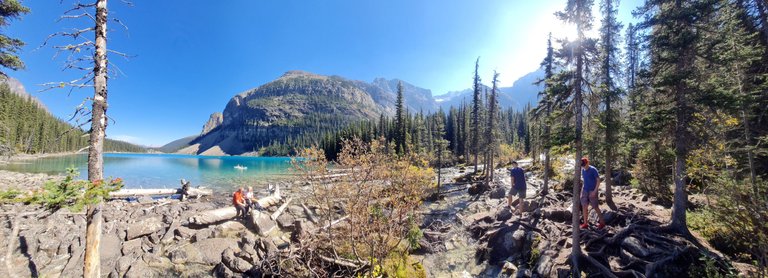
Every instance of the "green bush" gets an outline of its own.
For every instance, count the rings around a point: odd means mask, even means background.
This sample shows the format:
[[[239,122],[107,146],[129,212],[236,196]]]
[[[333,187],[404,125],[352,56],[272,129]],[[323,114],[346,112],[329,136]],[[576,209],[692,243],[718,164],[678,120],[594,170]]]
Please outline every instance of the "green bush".
[[[53,211],[63,208],[67,208],[75,212],[81,211],[86,206],[90,204],[95,204],[108,197],[109,193],[120,189],[123,185],[122,180],[118,178],[105,183],[102,179],[93,183],[83,180],[75,180],[79,173],[76,168],[68,168],[66,177],[61,182],[49,181],[45,183],[42,190],[22,198],[20,201],[30,204],[40,204]]]
[[[689,227],[700,232],[710,243],[723,252],[742,262],[755,264],[760,270],[765,271],[768,261],[768,212],[768,193],[768,182],[759,178],[754,187],[748,182],[730,178],[728,173],[724,173],[712,184],[711,205],[704,208],[699,212],[689,213],[688,218]]]

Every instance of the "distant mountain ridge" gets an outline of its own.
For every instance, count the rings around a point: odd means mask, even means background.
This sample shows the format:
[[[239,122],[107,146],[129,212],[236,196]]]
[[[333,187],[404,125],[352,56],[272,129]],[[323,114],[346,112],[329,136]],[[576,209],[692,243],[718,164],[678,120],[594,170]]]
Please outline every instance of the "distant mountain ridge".
[[[529,73],[515,81],[511,87],[503,87],[499,88],[500,92],[498,96],[499,104],[504,108],[513,108],[517,110],[523,110],[527,103],[534,107],[538,100],[538,93],[543,90],[543,85],[535,85],[534,83],[543,78],[545,73],[540,69],[533,72]],[[436,101],[442,109],[447,110],[452,106],[457,107],[463,104],[470,105],[473,95],[473,90],[469,88],[461,91],[455,91],[449,92],[443,95],[435,96]],[[489,87],[484,85],[484,88],[490,91]]]
[[[289,71],[275,80],[236,95],[228,102],[223,111],[214,113],[204,125],[199,136],[180,149],[179,153],[210,155],[231,155],[254,154],[259,148],[276,141],[282,141],[319,131],[330,130],[356,121],[377,119],[381,115],[394,116],[398,82],[403,85],[405,105],[411,113],[432,113],[441,108],[447,109],[451,106],[460,106],[462,101],[469,103],[472,95],[469,89],[436,97],[428,90],[398,79],[377,78],[370,82],[347,79],[337,75],[328,76],[302,71]],[[512,107],[519,109],[529,103],[535,103],[539,87],[532,84],[542,74],[540,70],[522,77],[510,87],[500,89],[499,103],[503,108]]]

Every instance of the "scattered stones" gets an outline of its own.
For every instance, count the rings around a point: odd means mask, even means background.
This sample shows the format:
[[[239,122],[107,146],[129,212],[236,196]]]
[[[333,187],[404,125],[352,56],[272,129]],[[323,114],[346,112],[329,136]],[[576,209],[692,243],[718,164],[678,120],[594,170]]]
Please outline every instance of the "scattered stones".
[[[490,191],[490,193],[489,197],[493,199],[500,199],[504,198],[506,194],[505,189],[503,186],[498,186]]]
[[[162,218],[158,216],[154,216],[142,220],[129,225],[126,231],[126,240],[129,240],[156,232],[164,228],[164,225],[162,221]]]

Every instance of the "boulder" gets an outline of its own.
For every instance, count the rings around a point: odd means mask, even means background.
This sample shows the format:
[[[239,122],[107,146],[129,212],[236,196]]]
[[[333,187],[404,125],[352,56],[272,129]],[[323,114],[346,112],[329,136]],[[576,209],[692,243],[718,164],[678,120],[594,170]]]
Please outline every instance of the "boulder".
[[[221,263],[217,264],[213,271],[213,275],[218,278],[232,278],[237,277],[234,272],[227,267],[224,263]]]
[[[100,263],[101,273],[109,273],[115,266],[116,261],[121,255],[121,242],[117,235],[113,233],[110,233],[102,235],[100,246],[99,248],[101,265]]]
[[[126,231],[126,240],[134,239],[142,236],[151,234],[160,230],[164,228],[165,226],[160,216],[153,216],[131,224],[130,223]]]
[[[513,213],[511,208],[505,206],[496,213],[495,217],[496,221],[502,221],[502,222],[510,219],[513,217]]]
[[[131,263],[129,270],[125,274],[124,278],[143,278],[158,277],[158,275],[145,263],[141,260],[136,260],[132,265]]]
[[[133,240],[129,240],[122,243],[122,247],[121,249],[122,255],[126,256],[132,254],[137,253],[143,251],[141,250],[142,244],[142,240],[140,239],[131,239]]]
[[[222,252],[222,262],[230,269],[235,272],[240,273],[244,273],[250,270],[253,266],[248,262],[240,257],[236,256],[234,248],[228,248]]]
[[[550,272],[553,266],[551,257],[547,255],[542,255],[538,260],[536,263],[535,269],[538,274],[544,277],[548,277],[550,276]]]
[[[137,199],[137,202],[141,204],[148,204],[153,203],[156,201],[150,197],[146,196],[142,196]]]
[[[490,191],[490,198],[495,199],[501,199],[505,197],[505,192],[506,194],[505,188],[501,186],[499,186]]]
[[[170,252],[169,257],[172,263],[177,264],[182,264],[186,263],[188,259],[188,255],[186,249],[181,248]]]
[[[260,236],[266,236],[277,227],[277,223],[273,220],[272,220],[268,214],[259,212],[255,211],[249,215],[247,221],[251,228],[255,229]]]
[[[246,230],[245,225],[239,221],[235,221],[231,220],[216,226],[213,230],[213,234],[212,237],[229,237],[237,234],[241,232]]]
[[[188,262],[195,262],[189,249],[192,249],[199,254],[199,263],[208,264],[213,265],[221,261],[221,253],[228,248],[238,249],[237,243],[235,239],[214,238],[202,240],[189,245],[187,249],[189,258]]]
[[[125,274],[129,269],[133,263],[137,261],[137,257],[135,255],[131,254],[132,255],[120,257],[117,261],[116,264],[116,269],[119,277],[121,277],[125,275]]]
[[[213,235],[213,230],[209,228],[205,228],[207,229],[202,229],[195,232],[194,233],[191,238],[191,242],[198,242],[212,237]]]
[[[282,213],[276,220],[277,223],[280,228],[285,229],[289,231],[292,231],[294,227],[294,223],[297,219],[291,214]]]

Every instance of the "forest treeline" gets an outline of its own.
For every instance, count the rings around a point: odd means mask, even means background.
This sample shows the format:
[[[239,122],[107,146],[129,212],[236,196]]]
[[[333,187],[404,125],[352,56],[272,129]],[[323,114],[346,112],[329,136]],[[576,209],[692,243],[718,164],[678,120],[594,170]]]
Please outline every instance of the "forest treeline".
[[[69,152],[78,151],[88,145],[88,139],[84,131],[52,115],[38,103],[33,101],[29,96],[22,96],[11,92],[7,84],[0,84],[0,152],[5,154],[18,153],[32,154]],[[105,150],[115,152],[147,152],[144,147],[120,141],[107,139],[105,143]]]

